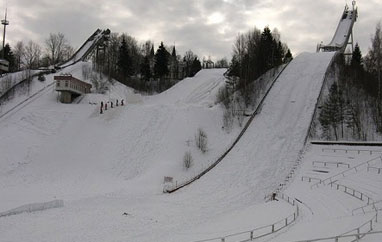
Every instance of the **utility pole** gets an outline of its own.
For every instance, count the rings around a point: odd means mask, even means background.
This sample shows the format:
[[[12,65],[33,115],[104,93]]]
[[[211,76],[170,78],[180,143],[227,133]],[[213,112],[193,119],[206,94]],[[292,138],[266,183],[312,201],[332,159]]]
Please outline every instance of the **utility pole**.
[[[5,40],[6,30],[6,26],[9,25],[9,21],[7,19],[7,10],[6,8],[5,15],[5,19],[3,20],[1,20],[1,24],[4,25],[3,36],[2,53],[2,57],[4,60],[5,56]]]

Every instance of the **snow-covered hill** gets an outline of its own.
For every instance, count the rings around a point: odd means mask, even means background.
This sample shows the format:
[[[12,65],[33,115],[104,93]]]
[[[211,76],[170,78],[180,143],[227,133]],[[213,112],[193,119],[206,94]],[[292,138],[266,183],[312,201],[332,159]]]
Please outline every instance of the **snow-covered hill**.
[[[177,179],[183,179],[198,173],[203,166],[208,165],[228,147],[240,131],[238,127],[228,133],[222,130],[222,108],[215,104],[216,93],[225,81],[223,69],[203,70],[193,78],[187,78],[165,92],[151,97],[137,95],[134,91],[116,83],[106,95],[94,94],[88,95],[78,104],[67,105],[57,102],[57,94],[50,88],[34,99],[0,119],[0,195],[0,212],[26,204],[60,199],[64,200],[64,207],[31,213],[25,213],[0,218],[0,241],[136,241],[141,242],[164,241],[190,241],[219,237],[273,223],[293,213],[295,209],[284,201],[264,203],[264,196],[275,189],[285,178],[302,148],[327,67],[334,55],[329,53],[312,54],[304,53],[293,60],[279,78],[269,93],[260,112],[237,145],[219,165],[196,182],[173,194],[162,194],[163,176],[171,176]],[[208,136],[208,152],[204,155],[196,148],[193,140],[198,128],[204,129]],[[128,101],[126,106],[119,106],[100,114],[98,105],[92,104],[122,98]],[[183,167],[183,154],[190,150],[194,158],[194,166],[187,171]],[[80,78],[82,62],[65,70]],[[292,185],[288,193],[297,194],[302,188]],[[9,109],[24,97],[20,97],[3,108]],[[45,85],[53,82],[53,75],[48,75]],[[318,207],[330,199],[318,201]],[[292,231],[289,238],[298,238]],[[348,202],[349,207],[359,203]]]

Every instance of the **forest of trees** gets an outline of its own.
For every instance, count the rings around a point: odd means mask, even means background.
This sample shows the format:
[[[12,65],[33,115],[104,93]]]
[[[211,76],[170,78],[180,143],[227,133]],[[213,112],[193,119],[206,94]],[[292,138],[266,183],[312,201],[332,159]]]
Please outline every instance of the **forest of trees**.
[[[201,63],[198,56],[194,54],[191,50],[187,51],[183,57],[177,54],[175,46],[168,47],[161,43],[156,51],[154,51],[154,44],[150,41],[140,44],[132,37],[126,34],[111,33],[110,37],[105,47],[97,55],[93,54],[93,69],[100,73],[101,79],[108,81],[114,79],[134,88],[138,90],[149,92],[160,92],[167,89],[181,79],[194,76],[201,68]],[[45,40],[42,46],[33,41],[26,42],[18,41],[12,49],[8,43],[5,47],[5,59],[10,62],[9,71],[12,72],[29,69],[35,69],[42,67],[54,66],[70,58],[74,53],[74,49],[69,43],[64,34],[60,33],[55,34],[51,33]]]
[[[12,48],[9,44],[6,44],[4,50],[4,58],[9,61],[9,72],[14,72],[27,69],[35,69],[43,66],[47,67],[48,66],[57,64],[69,58],[73,55],[74,51],[73,47],[69,43],[65,36],[61,33],[53,34],[51,33],[42,46],[37,43],[33,41],[29,41],[26,43],[22,41],[18,41]]]
[[[321,137],[330,140],[377,140],[382,134],[381,80],[382,62],[382,37],[381,26],[377,25],[375,33],[372,39],[372,45],[364,59],[357,43],[350,59],[346,59],[343,55],[336,58],[334,70],[337,74],[333,84],[331,84],[328,95],[323,102],[318,118],[322,129]]]
[[[223,121],[225,127],[230,127],[236,117],[241,125],[245,113],[245,109],[251,106],[253,107],[258,99],[260,94],[269,86],[265,79],[259,79],[263,74],[272,69],[288,62],[292,59],[292,55],[286,44],[282,43],[280,34],[276,28],[272,32],[269,27],[265,27],[262,32],[256,28],[244,34],[239,34],[236,39],[233,46],[233,55],[226,75],[229,80],[226,86],[220,89],[217,98],[217,102],[221,103],[225,106],[225,111]]]
[[[185,77],[193,77],[201,68],[201,63],[198,57],[190,50],[186,52],[183,58],[177,54],[175,46],[165,46],[162,41],[155,52],[153,42],[147,41],[141,44],[134,38],[126,34],[111,33],[108,43],[103,53],[99,54],[97,58],[93,58],[94,69],[106,76],[108,80],[114,79],[138,90],[151,93],[154,92],[161,92],[167,89]]]

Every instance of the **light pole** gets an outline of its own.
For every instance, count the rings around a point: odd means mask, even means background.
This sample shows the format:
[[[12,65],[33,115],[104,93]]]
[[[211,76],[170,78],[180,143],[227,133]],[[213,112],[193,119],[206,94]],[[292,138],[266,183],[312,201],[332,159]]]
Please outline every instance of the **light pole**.
[[[2,48],[3,48],[2,53],[2,57],[4,60],[5,56],[5,40],[6,30],[6,26],[9,25],[9,21],[7,19],[7,10],[6,8],[5,15],[5,19],[3,20],[1,20],[1,24],[4,25],[3,37],[3,41]]]

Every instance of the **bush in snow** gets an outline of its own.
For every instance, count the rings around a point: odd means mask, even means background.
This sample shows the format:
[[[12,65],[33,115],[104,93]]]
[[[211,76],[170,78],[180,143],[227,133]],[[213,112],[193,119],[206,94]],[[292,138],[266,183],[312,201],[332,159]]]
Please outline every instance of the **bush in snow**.
[[[185,168],[187,169],[191,167],[193,163],[193,159],[190,151],[187,151],[184,156],[183,159],[183,163]]]
[[[216,102],[219,103],[223,104],[225,108],[228,108],[231,100],[230,99],[230,95],[229,91],[226,86],[224,86],[219,88],[216,98],[217,98]]]
[[[39,74],[38,79],[40,82],[46,81],[45,80],[45,76],[43,74]]]
[[[207,151],[207,135],[205,131],[200,128],[199,128],[195,137],[195,142],[197,147],[204,153]]]

